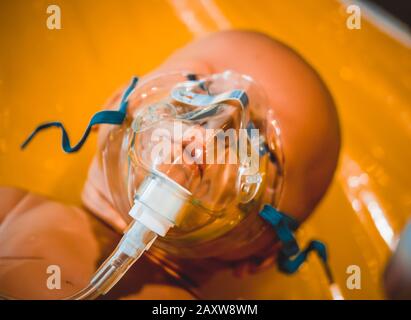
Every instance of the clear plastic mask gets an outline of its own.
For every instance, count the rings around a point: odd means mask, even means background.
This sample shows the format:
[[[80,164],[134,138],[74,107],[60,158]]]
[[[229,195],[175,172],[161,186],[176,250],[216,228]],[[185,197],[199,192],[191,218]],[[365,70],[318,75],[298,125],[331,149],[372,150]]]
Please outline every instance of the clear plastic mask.
[[[235,242],[250,241],[264,230],[264,224],[253,220],[245,222],[257,213],[263,202],[275,203],[279,195],[282,172],[277,124],[268,117],[264,96],[257,85],[248,77],[228,71],[221,74],[199,77],[189,82],[185,74],[174,74],[164,75],[141,82],[130,98],[129,110],[132,114],[121,128],[113,128],[102,152],[105,172],[115,205],[126,221],[131,221],[128,212],[146,179],[160,179],[169,190],[185,200],[181,215],[185,217],[163,238],[155,243],[168,252],[186,256],[213,256],[234,243],[222,240],[233,230],[244,228],[248,237],[241,235]],[[216,241],[222,243],[212,250],[203,250]],[[258,117],[261,110],[265,116]]]

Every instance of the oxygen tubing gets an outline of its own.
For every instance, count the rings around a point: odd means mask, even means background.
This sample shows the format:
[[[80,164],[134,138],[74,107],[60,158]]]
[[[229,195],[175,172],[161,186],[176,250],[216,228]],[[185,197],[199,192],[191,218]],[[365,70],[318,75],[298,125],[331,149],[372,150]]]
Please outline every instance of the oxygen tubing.
[[[149,249],[151,245],[157,238],[157,234],[138,221],[136,220],[131,223],[117,247],[96,272],[90,282],[88,286],[71,296],[63,299],[64,300],[91,300],[107,293],[124,275],[128,270],[141,256],[144,252]],[[0,295],[0,299],[7,300],[17,300],[17,298],[1,294]]]

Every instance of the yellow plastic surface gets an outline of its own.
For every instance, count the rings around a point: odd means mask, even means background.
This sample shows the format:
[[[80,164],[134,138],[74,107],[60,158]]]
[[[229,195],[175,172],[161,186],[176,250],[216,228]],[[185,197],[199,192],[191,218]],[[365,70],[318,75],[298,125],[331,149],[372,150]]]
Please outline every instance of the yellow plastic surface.
[[[319,238],[328,244],[331,257],[331,266],[343,297],[347,299],[382,299],[381,275],[388,257],[404,224],[411,216],[411,108],[411,53],[410,48],[385,34],[363,18],[361,31],[346,29],[347,12],[340,2],[328,0],[273,1],[269,0],[133,1],[129,0],[113,1],[82,0],[52,1],[61,6],[62,30],[48,30],[46,26],[48,0],[4,0],[0,5],[0,184],[20,187],[69,203],[80,204],[80,194],[90,160],[95,150],[95,133],[80,153],[68,155],[61,151],[59,130],[42,134],[23,153],[18,146],[37,124],[46,120],[63,120],[73,141],[78,140],[92,115],[119,86],[127,82],[133,74],[141,75],[158,65],[170,53],[198,35],[223,28],[246,28],[265,32],[295,48],[316,68],[330,88],[338,106],[343,132],[343,151],[334,183],[315,213],[298,233],[303,242],[313,237]],[[319,261],[312,256],[297,275],[291,277],[272,272],[256,275],[247,290],[239,288],[239,295],[245,298],[332,298],[331,293]],[[345,272],[350,264],[361,267],[361,290],[349,290],[345,284],[349,275]],[[227,296],[218,281],[206,289],[217,297]]]

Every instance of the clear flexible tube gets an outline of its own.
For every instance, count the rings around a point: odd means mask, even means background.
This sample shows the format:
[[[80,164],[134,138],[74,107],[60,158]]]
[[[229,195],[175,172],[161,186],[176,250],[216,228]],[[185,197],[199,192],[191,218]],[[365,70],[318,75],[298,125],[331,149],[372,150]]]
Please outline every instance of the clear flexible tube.
[[[101,266],[94,275],[87,287],[64,300],[73,300],[94,299],[101,295],[105,294],[119,281],[132,265],[140,258],[143,253],[151,247],[152,243],[156,240],[158,235],[165,236],[170,228],[181,218],[180,211],[185,202],[185,197],[191,193],[175,182],[163,176],[149,176],[145,180],[136,193],[135,202],[129,213],[134,219],[127,229],[118,245],[111,255]],[[16,298],[0,294],[0,299],[15,300]],[[170,188],[170,183],[176,190]],[[158,199],[162,199],[160,203]]]
[[[77,300],[94,299],[101,295],[106,294],[123,276],[134,263],[140,258],[144,251],[148,250],[157,237],[157,234],[149,229],[144,225],[137,221],[133,221],[125,233],[122,239],[116,248],[97,271],[91,280],[89,285],[79,292],[65,299],[68,300]]]
[[[148,250],[157,237],[157,234],[138,221],[135,220],[131,223],[117,247],[96,272],[90,282],[88,286],[77,293],[63,300],[86,300],[95,299],[99,296],[107,293],[123,276],[134,263],[140,258],[144,251]],[[17,300],[17,298],[1,294],[0,295],[0,299],[9,300]]]

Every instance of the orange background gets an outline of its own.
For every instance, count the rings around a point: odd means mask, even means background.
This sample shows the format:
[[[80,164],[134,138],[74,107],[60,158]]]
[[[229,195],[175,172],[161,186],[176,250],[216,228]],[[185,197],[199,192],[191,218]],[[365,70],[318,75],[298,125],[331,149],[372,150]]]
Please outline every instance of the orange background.
[[[265,32],[295,48],[316,68],[329,86],[337,104],[342,123],[343,137],[343,150],[334,183],[315,213],[299,232],[299,239],[304,242],[315,236],[328,243],[331,254],[331,266],[344,298],[382,298],[381,277],[386,261],[395,245],[399,233],[411,215],[411,138],[411,59],[410,44],[393,39],[363,17],[361,30],[349,30],[346,26],[346,6],[337,1],[325,0],[276,1],[270,0],[209,0],[187,1],[178,0],[122,1],[76,0],[52,2],[61,7],[62,30],[48,30],[46,26],[48,0],[7,0],[0,3],[0,184],[20,187],[69,203],[80,204],[80,194],[90,160],[95,151],[96,138],[94,133],[80,153],[67,155],[60,150],[60,132],[56,130],[39,136],[24,153],[18,146],[38,123],[48,120],[63,120],[73,142],[78,140],[92,115],[119,86],[127,82],[133,74],[140,75],[154,68],[175,49],[204,33],[226,28],[246,28]],[[266,274],[257,275],[245,292],[239,292],[244,298],[332,298],[319,262],[313,256],[297,275],[288,277],[278,273],[268,283]],[[350,290],[346,287],[347,267],[354,264],[361,267],[362,290]],[[223,288],[217,288],[218,281],[207,289],[218,297],[228,296]]]

